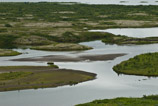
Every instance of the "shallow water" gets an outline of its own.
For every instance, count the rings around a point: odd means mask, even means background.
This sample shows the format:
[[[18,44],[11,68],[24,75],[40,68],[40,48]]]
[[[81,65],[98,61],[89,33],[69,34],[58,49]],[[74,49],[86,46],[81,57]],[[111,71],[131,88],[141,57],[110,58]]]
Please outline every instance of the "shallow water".
[[[157,0],[0,0],[2,2],[37,2],[41,1],[54,2],[76,2],[90,4],[112,4],[127,5],[158,5],[158,4]]]
[[[15,50],[20,51],[26,53],[19,56],[9,57],[0,57],[0,65],[46,65],[46,62],[22,62],[8,61],[9,59],[27,57],[43,56],[50,55],[68,55],[73,56],[85,54],[92,54],[90,55],[99,54],[121,53],[125,53],[129,54],[115,59],[115,60],[106,61],[84,62],[56,62],[55,64],[59,65],[60,68],[64,68],[82,70],[88,72],[92,72],[97,74],[97,79],[90,81],[81,83],[74,86],[66,86],[54,88],[49,88],[34,90],[24,90],[18,91],[0,92],[0,102],[2,106],[71,106],[77,104],[91,101],[97,99],[101,99],[117,97],[125,96],[126,97],[139,97],[145,95],[154,94],[158,94],[158,78],[151,78],[140,76],[136,76],[122,75],[118,76],[112,69],[113,66],[136,55],[149,52],[153,52],[158,51],[158,44],[142,45],[124,46],[110,45],[106,45],[100,41],[95,41],[91,42],[80,43],[86,45],[91,46],[95,49],[91,50],[78,52],[49,52],[33,50],[25,49],[27,50],[17,49]]]
[[[92,32],[107,32],[117,35],[125,35],[129,37],[146,38],[144,37],[158,37],[158,28],[156,27],[154,28],[115,28],[103,30],[89,30]]]

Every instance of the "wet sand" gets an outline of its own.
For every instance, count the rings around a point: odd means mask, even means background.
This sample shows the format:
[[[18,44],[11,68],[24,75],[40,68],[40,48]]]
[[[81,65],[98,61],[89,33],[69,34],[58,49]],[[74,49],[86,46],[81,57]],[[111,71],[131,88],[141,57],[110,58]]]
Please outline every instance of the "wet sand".
[[[12,61],[38,61],[51,62],[49,61],[58,62],[73,62],[88,61],[103,61],[112,60],[118,57],[126,55],[127,54],[123,54],[123,53],[121,54],[109,54],[93,55],[83,55],[76,57],[67,56],[61,55],[52,55],[40,57],[24,58],[14,59],[10,60]]]

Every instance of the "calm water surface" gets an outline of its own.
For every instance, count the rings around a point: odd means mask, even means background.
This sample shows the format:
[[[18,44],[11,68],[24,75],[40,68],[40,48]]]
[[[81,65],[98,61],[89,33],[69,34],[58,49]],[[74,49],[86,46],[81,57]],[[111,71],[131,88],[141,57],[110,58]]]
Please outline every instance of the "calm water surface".
[[[107,32],[112,33],[116,35],[125,35],[129,37],[136,37],[140,38],[149,37],[158,37],[158,28],[156,27],[154,28],[117,28],[102,30],[89,30],[92,32]]]
[[[83,62],[56,62],[55,64],[59,65],[60,68],[74,69],[81,70],[88,72],[92,72],[97,74],[97,79],[90,81],[81,83],[74,86],[65,86],[54,88],[49,88],[34,90],[24,90],[18,91],[0,92],[0,105],[3,106],[72,106],[76,104],[87,102],[97,99],[101,99],[119,97],[140,97],[144,95],[158,94],[158,78],[150,78],[141,76],[117,75],[111,68],[122,61],[127,60],[132,57],[139,54],[158,51],[158,44],[142,45],[125,46],[111,45],[106,45],[100,41],[95,41],[89,42],[80,43],[95,48],[92,50],[77,52],[49,52],[41,51],[26,49],[27,50],[19,49],[14,49],[23,53],[23,54],[18,56],[8,57],[0,57],[0,66],[7,65],[46,65],[46,62],[13,62],[8,59],[14,59],[28,57],[44,56],[51,55],[65,55],[74,56],[86,54],[92,55],[97,54],[108,54],[123,53],[127,53],[127,55],[108,61]]]

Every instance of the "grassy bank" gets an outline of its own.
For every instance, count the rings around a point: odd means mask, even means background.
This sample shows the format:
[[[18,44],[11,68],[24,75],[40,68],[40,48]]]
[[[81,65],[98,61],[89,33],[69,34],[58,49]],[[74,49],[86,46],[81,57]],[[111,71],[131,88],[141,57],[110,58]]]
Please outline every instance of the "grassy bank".
[[[139,45],[144,44],[149,44],[158,43],[158,37],[152,37],[140,38],[136,38],[124,36],[118,35],[119,36],[115,35],[111,35],[113,36],[110,36],[106,38],[105,38],[101,41],[107,44],[116,44],[120,45],[133,44]]]
[[[158,95],[153,95],[149,96],[145,96],[141,98],[129,98],[123,97],[112,99],[96,100],[92,102],[83,104],[75,105],[78,106],[156,106],[158,103]]]
[[[54,44],[42,46],[37,46],[30,48],[33,49],[39,50],[54,51],[73,51],[76,50],[74,51],[79,50],[88,50],[93,48],[86,46],[78,44],[68,43],[56,43]]]
[[[55,87],[65,85],[73,85],[77,84],[81,82],[90,80],[95,79],[96,75],[96,74],[80,71],[75,70],[63,69],[58,69],[58,67],[56,65],[52,64],[49,66],[1,66],[0,69],[0,91],[9,91],[14,90],[31,89],[44,88],[51,87]]]
[[[14,56],[22,54],[16,51],[5,49],[0,49],[0,57],[5,56]]]
[[[122,73],[123,74],[135,75],[150,76],[158,76],[158,64],[157,66],[158,60],[158,53],[146,53],[148,54],[143,54],[136,56],[135,57],[130,59],[126,61],[124,61],[117,65],[113,67],[114,71],[120,74]]]

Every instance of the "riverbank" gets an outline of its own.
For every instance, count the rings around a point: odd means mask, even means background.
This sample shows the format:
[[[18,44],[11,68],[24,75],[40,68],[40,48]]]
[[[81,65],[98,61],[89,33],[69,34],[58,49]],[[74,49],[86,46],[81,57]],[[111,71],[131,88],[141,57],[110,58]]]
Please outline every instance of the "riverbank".
[[[126,61],[124,61],[117,65],[113,67],[114,71],[118,73],[119,74],[137,75],[146,76],[153,76],[157,77],[158,75],[158,68],[157,64],[158,60],[158,54],[157,52],[155,53],[151,53],[143,54],[136,56],[135,57],[130,59]]]
[[[59,68],[55,65],[50,65],[52,66],[1,66],[0,69],[0,92],[5,91],[19,90],[28,89],[33,89],[44,88],[61,86],[66,85],[73,85],[77,84],[81,82],[92,80],[96,78],[96,74],[80,71],[76,70],[64,69],[57,69]]]
[[[83,104],[75,105],[78,106],[121,106],[119,105],[123,106],[122,105],[129,106],[133,105],[131,106],[154,106],[158,104],[158,95],[152,95],[150,96],[144,96],[141,98],[131,98],[123,97],[112,99],[96,100],[92,102]]]
[[[0,57],[7,56],[14,56],[22,54],[16,51],[5,49],[0,49]]]
[[[90,47],[78,44],[68,43],[56,43],[54,44],[42,46],[35,46],[30,48],[33,49],[38,50],[53,51],[74,51],[89,50],[94,48]]]

